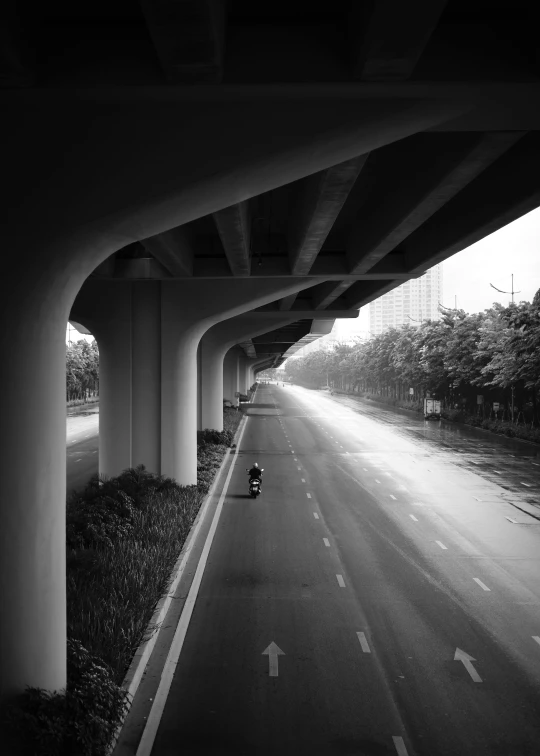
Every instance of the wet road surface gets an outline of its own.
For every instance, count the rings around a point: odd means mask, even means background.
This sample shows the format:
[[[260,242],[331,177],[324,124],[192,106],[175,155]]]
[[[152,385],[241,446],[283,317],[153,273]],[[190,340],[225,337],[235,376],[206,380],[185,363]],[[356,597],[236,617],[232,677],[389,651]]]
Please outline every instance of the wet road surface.
[[[422,756],[526,756],[540,753],[540,547],[538,449],[482,434],[479,447],[477,434],[358,404],[348,397],[332,398],[305,389],[268,385],[258,389],[233,469],[215,536],[152,748],[145,752],[160,756],[176,754],[326,754]],[[256,502],[247,497],[246,468],[256,461],[266,469],[262,495]]]
[[[80,408],[72,408],[66,420],[66,465],[67,493],[76,490],[82,490],[92,475],[98,472],[98,442],[99,406],[97,402]]]

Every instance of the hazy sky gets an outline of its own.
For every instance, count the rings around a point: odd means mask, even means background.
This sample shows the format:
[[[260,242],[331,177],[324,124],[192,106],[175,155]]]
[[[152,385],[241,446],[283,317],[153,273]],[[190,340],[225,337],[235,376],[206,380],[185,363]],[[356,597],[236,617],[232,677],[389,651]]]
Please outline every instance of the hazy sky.
[[[490,307],[495,300],[506,305],[511,299],[511,295],[499,293],[490,287],[490,283],[505,291],[511,291],[511,274],[514,273],[514,283],[515,301],[531,301],[540,286],[540,207],[451,257],[443,263],[443,305],[454,308],[454,297],[457,296],[457,306],[469,312],[478,312]],[[337,321],[334,330],[339,337],[356,332],[369,332],[369,305],[361,309],[359,319],[351,321]]]

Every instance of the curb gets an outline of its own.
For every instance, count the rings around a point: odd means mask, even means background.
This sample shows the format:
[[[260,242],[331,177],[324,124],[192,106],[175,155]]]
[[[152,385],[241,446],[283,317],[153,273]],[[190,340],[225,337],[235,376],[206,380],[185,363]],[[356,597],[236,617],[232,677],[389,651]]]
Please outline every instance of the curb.
[[[134,656],[122,683],[121,688],[128,694],[130,706],[134,699],[143,675],[159,636],[162,624],[171,605],[176,589],[181,578],[213,497],[224,472],[231,459],[231,454],[226,452],[214,479],[201,505],[176,562],[171,572],[171,580],[166,595],[162,596],[157,605],[145,631],[144,636],[151,635],[148,639],[140,644]],[[107,756],[111,756],[115,748],[128,713],[128,711],[118,726],[107,750]],[[231,447],[229,451],[235,451],[237,440],[243,427],[247,421],[247,415],[244,415],[239,424],[233,438]]]

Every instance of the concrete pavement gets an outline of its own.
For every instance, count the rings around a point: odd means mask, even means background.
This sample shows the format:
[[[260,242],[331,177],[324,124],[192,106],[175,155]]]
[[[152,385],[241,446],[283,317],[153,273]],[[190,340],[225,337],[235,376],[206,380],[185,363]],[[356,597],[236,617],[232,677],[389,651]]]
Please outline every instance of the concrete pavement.
[[[262,385],[252,406],[181,653],[151,752],[155,756],[174,754],[425,754],[536,754],[540,748],[540,580],[539,521],[522,513],[520,522],[502,486],[463,466],[437,442],[435,428],[424,429],[424,422],[409,419],[403,428],[314,391]],[[266,469],[263,495],[256,502],[248,498],[246,468],[256,461]],[[531,467],[529,497],[539,495],[534,450],[519,463]]]

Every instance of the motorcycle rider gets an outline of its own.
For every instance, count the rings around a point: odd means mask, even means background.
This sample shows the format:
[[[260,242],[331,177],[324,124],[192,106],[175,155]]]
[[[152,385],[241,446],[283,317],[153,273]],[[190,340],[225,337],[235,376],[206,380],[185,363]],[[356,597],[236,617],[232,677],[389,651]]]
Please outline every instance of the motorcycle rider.
[[[257,479],[260,481],[260,485],[259,489],[262,493],[262,471],[259,467],[257,462],[255,462],[252,467],[252,468],[248,470],[249,478],[250,482],[253,479]]]

